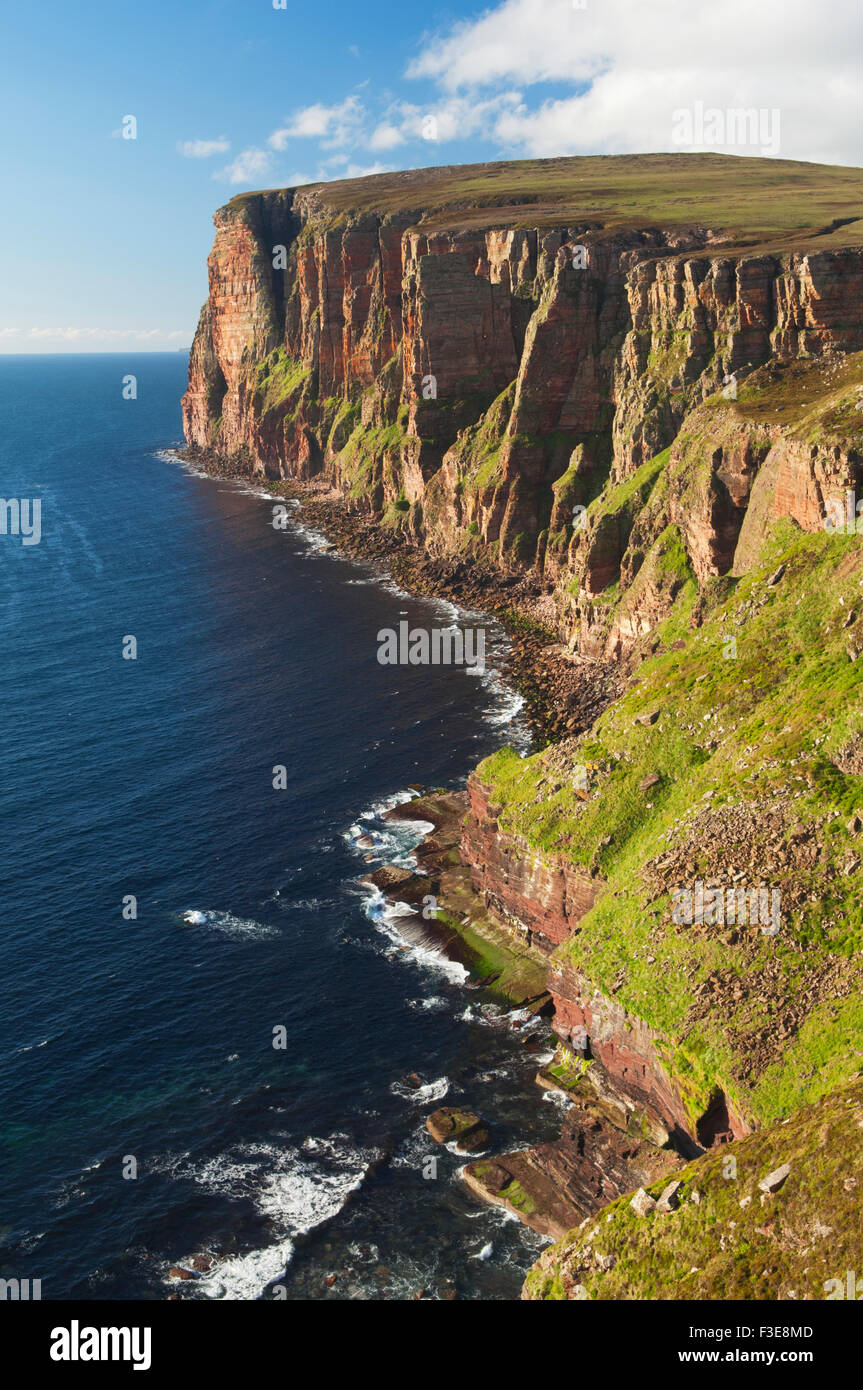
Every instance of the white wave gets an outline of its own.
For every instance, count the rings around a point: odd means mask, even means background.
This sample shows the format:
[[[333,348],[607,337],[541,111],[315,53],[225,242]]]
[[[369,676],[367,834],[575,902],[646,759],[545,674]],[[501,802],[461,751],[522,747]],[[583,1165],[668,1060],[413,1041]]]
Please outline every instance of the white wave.
[[[390,1089],[391,1093],[400,1097],[418,1104],[423,1104],[442,1099],[449,1092],[449,1079],[444,1076],[433,1081],[414,1088],[402,1082],[395,1082],[391,1084]]]
[[[411,790],[405,789],[397,791],[374,803],[366,810],[360,813],[358,819],[362,821],[378,818],[385,812],[415,799],[418,794]]]
[[[284,505],[291,499],[285,499],[258,484],[238,478],[226,479],[215,476],[212,480],[229,484],[218,489],[219,491],[248,496],[268,501],[274,505]]]
[[[412,869],[417,867],[414,851],[421,842],[434,828],[433,823],[413,819],[383,818],[384,814],[417,799],[418,794],[410,789],[394,793],[361,812],[342,836],[353,851],[365,861],[369,855],[373,862],[391,864]],[[371,848],[358,842],[367,836],[373,843]]]
[[[485,1262],[490,1259],[494,1248],[492,1243],[488,1242],[483,1246],[479,1252],[469,1258]]]
[[[252,496],[275,503],[286,502],[290,504],[295,499],[283,499],[276,494],[253,481],[240,478],[223,477],[219,474],[213,473],[180,453],[181,446],[154,451],[152,457],[179,466],[182,471],[192,476],[223,484],[220,490]]]
[[[299,1147],[280,1148],[266,1144],[241,1146],[196,1168],[175,1170],[175,1176],[193,1179],[206,1190],[231,1197],[246,1196],[269,1223],[274,1239],[263,1247],[218,1261],[213,1269],[194,1281],[194,1294],[213,1299],[247,1300],[258,1297],[271,1282],[284,1274],[292,1257],[296,1238],[337,1215],[353,1192],[357,1191],[379,1153],[355,1149],[344,1135],[338,1134],[323,1140],[309,1136]],[[188,1267],[189,1259],[177,1262]]]
[[[560,1090],[556,1089],[544,1089],[542,1096],[542,1100],[553,1105],[560,1110],[565,1111],[571,1107],[574,1103],[569,1096]]]
[[[421,1123],[413,1133],[402,1143],[400,1147],[390,1160],[391,1166],[400,1168],[421,1169],[426,1160],[436,1152],[437,1146],[431,1137],[424,1123]]]
[[[460,1016],[461,1021],[475,1023],[488,1027],[499,1028],[506,1025],[506,1012],[501,1006],[489,1003],[477,1004],[471,1002]]]
[[[394,913],[381,890],[370,888],[364,906],[367,917],[390,944],[386,952],[392,959],[403,959],[442,974],[453,983],[462,984],[469,978],[469,972],[464,965],[447,957],[443,952],[410,940],[399,931],[397,923],[405,914]]]
[[[240,918],[229,912],[214,910],[187,910],[182,919],[187,925],[206,928],[239,940],[274,938],[279,935],[278,928],[264,924],[253,919]]]
[[[50,1035],[42,1040],[16,1049],[15,1055],[26,1053],[32,1050],[40,1049],[46,1046],[53,1040]]]
[[[420,998],[407,1001],[408,1007],[419,1010],[430,1011],[436,1011],[447,1007],[447,1001],[443,996],[437,995],[433,995],[425,998]]]
[[[199,1278],[195,1284],[195,1293],[212,1300],[250,1301],[259,1297],[263,1290],[275,1280],[285,1276],[293,1255],[294,1242],[287,1240],[280,1244],[221,1261],[210,1271]]]
[[[408,917],[419,915],[419,909],[405,902],[397,901],[387,905],[383,910],[383,915],[387,921],[394,921],[399,918]]]
[[[302,520],[302,507],[298,498],[280,498],[270,493],[263,494],[270,500],[284,505],[288,513],[286,520],[288,525],[283,529],[304,542],[307,557],[325,555],[330,558],[344,558],[330,538],[316,527]]]
[[[525,705],[525,698],[503,679],[498,669],[488,661],[483,676],[483,684],[486,694],[494,701],[486,716],[486,722],[494,728],[508,727],[508,739],[518,751],[527,752],[532,746],[532,737],[529,729],[522,716]]]
[[[38,1244],[45,1238],[47,1232],[34,1232],[34,1233],[26,1235],[17,1243],[20,1251],[28,1254],[33,1252]],[[13,1228],[10,1226],[4,1228],[0,1228],[0,1245],[2,1245],[4,1233],[11,1233]]]
[[[473,1161],[487,1154],[491,1150],[487,1149],[467,1149],[460,1147],[457,1141],[452,1140],[445,1142],[444,1147],[452,1154],[457,1157],[463,1158],[467,1156]]]

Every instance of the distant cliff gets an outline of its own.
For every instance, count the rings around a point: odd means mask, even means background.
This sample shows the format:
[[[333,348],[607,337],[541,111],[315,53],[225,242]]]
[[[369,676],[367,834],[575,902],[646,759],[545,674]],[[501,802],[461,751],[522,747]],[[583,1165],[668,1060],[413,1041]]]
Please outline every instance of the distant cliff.
[[[634,632],[654,621],[662,596],[643,594],[621,623],[605,624],[593,601],[614,583],[628,589],[651,540],[673,525],[702,578],[746,564],[739,542],[755,477],[772,448],[783,455],[767,510],[818,527],[825,485],[839,494],[857,479],[854,460],[783,446],[783,422],[725,420],[695,492],[688,467],[676,465],[693,432],[683,424],[704,400],[727,401],[758,365],[863,349],[863,259],[858,222],[843,216],[852,194],[863,212],[863,178],[855,172],[779,162],[682,155],[567,160],[407,173],[237,197],[217,213],[209,292],[193,346],[183,420],[188,443],[267,474],[329,483],[353,505],[422,540],[433,551],[477,552],[507,570],[531,565],[553,587],[561,633],[597,654],[622,655],[631,647]],[[677,441],[663,511],[645,527],[632,503],[600,515],[597,500]],[[759,232],[738,225],[749,199]],[[800,227],[787,228],[798,203]]]

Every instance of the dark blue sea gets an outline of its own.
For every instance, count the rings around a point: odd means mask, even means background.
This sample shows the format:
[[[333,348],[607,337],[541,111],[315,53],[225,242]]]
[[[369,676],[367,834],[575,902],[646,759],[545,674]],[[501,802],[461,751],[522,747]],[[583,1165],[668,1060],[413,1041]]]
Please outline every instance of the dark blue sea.
[[[0,534],[0,809],[3,823],[0,904],[0,1277],[41,1279],[43,1299],[193,1298],[398,1299],[454,1287],[460,1298],[511,1299],[544,1242],[500,1211],[477,1204],[456,1177],[464,1158],[432,1143],[423,1120],[439,1104],[468,1104],[496,1123],[501,1141],[519,1146],[554,1134],[560,1117],[534,1082],[538,1057],[526,1053],[519,1020],[467,984],[463,967],[406,937],[357,878],[369,869],[355,840],[371,833],[374,863],[407,861],[417,828],[380,820],[382,811],[409,796],[408,785],[459,787],[476,761],[507,740],[525,743],[514,695],[489,671],[482,678],[455,667],[386,667],[377,662],[377,632],[406,618],[414,625],[449,625],[458,615],[446,604],[405,597],[387,578],[340,556],[298,522],[274,529],[271,501],[257,489],[200,476],[176,457],[187,357],[174,354],[0,358],[0,491],[5,499],[41,499],[41,541]],[[167,1272],[196,1258],[211,1268],[181,1285]],[[123,400],[122,378],[137,376],[137,400]],[[273,788],[275,766],[286,768],[286,788]],[[492,663],[505,640],[490,629]],[[276,1028],[285,1028],[286,1048],[272,1047]],[[423,1176],[434,1154],[438,1177]]]

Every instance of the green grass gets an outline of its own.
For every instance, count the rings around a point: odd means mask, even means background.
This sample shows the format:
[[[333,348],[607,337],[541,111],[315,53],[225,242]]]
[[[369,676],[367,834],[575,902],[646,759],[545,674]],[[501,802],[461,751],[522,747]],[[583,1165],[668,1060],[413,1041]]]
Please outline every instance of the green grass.
[[[597,523],[604,517],[616,517],[628,514],[632,519],[644,506],[668,461],[671,450],[668,448],[644,463],[634,472],[617,485],[607,489],[588,507],[588,517]]]
[[[261,414],[268,412],[301,393],[310,376],[310,369],[304,364],[289,357],[284,348],[275,348],[254,370],[252,382],[256,406]]]
[[[617,229],[632,227],[698,225],[737,234],[749,245],[759,241],[802,242],[817,233],[816,245],[859,244],[863,238],[863,170],[776,159],[681,153],[539,159],[403,171],[310,186],[299,191],[301,197],[314,196],[320,207],[317,232],[343,218],[370,211],[402,215],[431,227],[532,226],[560,225]],[[246,193],[233,198],[228,207],[237,213],[247,209],[260,194]],[[851,221],[833,233],[824,230],[838,218]]]
[[[722,402],[736,418],[757,423],[776,421],[793,437],[812,443],[833,444],[859,444],[863,434],[863,351],[832,359],[800,360],[788,362],[773,361],[741,382],[736,402]]]
[[[763,1123],[846,1078],[863,1052],[863,1012],[855,1003],[816,998],[812,1015],[782,1047],[782,1061],[745,1080],[748,1039],[766,1025],[753,1000],[766,967],[776,971],[768,989],[777,1009],[793,997],[804,972],[853,958],[863,945],[863,868],[844,873],[841,865],[855,853],[855,839],[845,826],[863,800],[863,778],[842,774],[831,759],[863,728],[860,708],[863,662],[849,659],[847,621],[863,600],[863,550],[855,538],[805,535],[783,522],[760,570],[717,586],[714,605],[701,629],[691,632],[687,616],[695,592],[691,581],[683,582],[674,611],[659,630],[660,651],[639,668],[638,680],[581,741],[552,747],[525,760],[506,748],[482,764],[477,772],[501,807],[500,831],[546,861],[565,860],[604,879],[603,890],[574,937],[557,951],[608,993],[622,974],[614,999],[666,1038],[666,1064],[695,1120],[718,1085],[753,1123]],[[793,824],[820,839],[819,860],[784,888],[809,889],[775,940],[763,938],[757,948],[730,950],[718,931],[694,934],[672,928],[669,896],[654,897],[643,866],[664,852],[699,807],[727,808],[766,801],[780,795]],[[689,1016],[698,985],[716,971],[738,972],[743,999],[694,1020]],[[678,537],[670,533],[660,561],[683,581],[685,558]],[[575,768],[589,766],[589,801],[574,795]],[[765,579],[781,558],[787,566],[784,580],[770,589]],[[651,772],[662,779],[646,793],[638,785]],[[636,716],[659,709],[659,720],[645,727]],[[726,659],[727,639],[735,636],[737,658]],[[710,858],[697,865],[701,878],[710,878]],[[670,641],[682,639],[684,650],[672,650]]]

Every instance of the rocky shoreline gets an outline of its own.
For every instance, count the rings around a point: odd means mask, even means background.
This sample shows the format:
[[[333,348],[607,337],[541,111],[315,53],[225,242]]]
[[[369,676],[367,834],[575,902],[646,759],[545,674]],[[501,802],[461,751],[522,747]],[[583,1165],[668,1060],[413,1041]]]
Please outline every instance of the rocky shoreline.
[[[584,731],[623,688],[621,672],[604,664],[576,659],[542,626],[542,587],[528,575],[509,576],[464,561],[431,557],[418,546],[347,507],[340,497],[307,484],[268,480],[262,484],[276,497],[300,502],[302,521],[320,531],[348,556],[381,565],[405,589],[488,612],[504,625],[512,645],[503,675],[522,693],[531,732],[538,743]],[[682,1160],[634,1123],[632,1114],[602,1095],[599,1079],[585,1073],[573,1053],[559,1043],[553,1065],[537,1071],[537,1086],[558,1092],[569,1103],[558,1140],[468,1162],[462,1172],[464,1184],[477,1198],[506,1208],[541,1235],[559,1237],[615,1197],[671,1171]],[[520,941],[497,917],[460,847],[471,801],[467,792],[423,793],[385,813],[385,819],[425,821],[434,827],[415,850],[416,871],[384,864],[361,880],[382,892],[390,904],[403,903],[419,908],[429,896],[436,904],[433,914],[400,918],[400,930],[413,942],[442,952],[472,973],[469,986],[521,1010],[550,1017],[554,1005],[547,987],[548,954],[530,940]],[[218,457],[190,449],[184,456],[205,472],[228,479],[261,482],[260,476],[231,467]],[[439,1111],[429,1119],[430,1132],[446,1142],[452,1118]],[[486,1136],[485,1121],[473,1116],[478,1132]]]
[[[504,1207],[539,1234],[558,1239],[622,1194],[667,1177],[684,1161],[673,1149],[667,1132],[658,1131],[646,1115],[622,1103],[595,1066],[589,1069],[563,1044],[558,1042],[553,1061],[537,1070],[536,1085],[561,1097],[566,1109],[558,1139],[487,1156],[490,1142],[493,1151],[494,1117],[443,1108],[428,1117],[427,1128],[438,1143],[456,1142],[467,1159],[476,1148],[484,1152],[461,1170],[462,1181],[478,1199]],[[363,879],[384,894],[392,905],[435,903],[433,914],[400,917],[400,929],[411,942],[435,948],[468,967],[473,977],[467,988],[483,990],[523,1014],[552,1018],[555,1003],[547,987],[548,961],[545,952],[527,939],[521,941],[497,921],[484,893],[477,888],[467,856],[460,852],[470,802],[467,792],[428,792],[385,813],[385,819],[428,821],[434,827],[415,850],[416,870],[386,864]]]
[[[582,733],[620,692],[623,680],[619,666],[583,658],[563,646],[552,628],[553,614],[546,586],[528,572],[508,574],[470,559],[434,556],[402,532],[382,525],[365,513],[350,507],[338,493],[296,480],[273,480],[211,452],[192,447],[177,451],[177,455],[209,475],[235,481],[253,482],[271,492],[274,498],[299,502],[302,521],[325,535],[344,555],[380,566],[403,588],[417,595],[447,599],[463,608],[488,613],[504,626],[511,647],[502,673],[524,698],[524,715],[538,747],[555,738]]]
[[[471,776],[466,792],[426,792],[386,813],[394,819],[422,819],[434,828],[414,852],[416,869],[383,864],[367,877],[392,903],[433,899],[438,907],[431,921],[419,911],[399,919],[399,930],[465,964],[473,987],[522,1016],[537,1013],[550,1020],[558,1041],[552,1061],[538,1065],[537,1085],[560,1096],[562,1115],[559,1137],[517,1148],[497,1143],[494,1113],[442,1110],[428,1116],[429,1133],[465,1156],[460,1178],[475,1198],[503,1208],[542,1236],[556,1241],[528,1275],[522,1298],[672,1297],[685,1280],[701,1279],[704,1297],[722,1296],[736,1266],[739,1212],[722,1208],[722,1259],[696,1275],[701,1201],[718,1202],[726,1183],[716,1179],[725,1154],[756,1152],[758,1168],[768,1175],[789,1162],[787,1119],[755,1131],[725,1088],[725,1075],[695,1103],[667,1065],[677,1043],[616,996],[625,973],[599,985],[588,960],[590,942],[569,958],[563,949],[598,896],[609,889],[608,847],[618,814],[611,803],[596,824],[597,849],[581,867],[565,853],[566,836],[579,828],[572,816],[549,847],[521,829],[530,807],[554,802],[580,757],[580,737],[613,702],[633,729],[664,728],[658,714],[671,683],[573,656],[544,625],[547,597],[534,574],[508,575],[459,556],[440,559],[334,494],[305,483],[266,481],[273,496],[298,500],[302,521],[326,534],[344,554],[380,565],[404,588],[495,614],[510,635],[513,649],[504,674],[524,693],[532,734],[545,751],[524,763],[503,751]],[[765,1261],[775,1241],[795,1272],[787,1277],[790,1298],[803,1278],[794,1232],[801,1219],[827,1229],[789,1180],[776,1197],[760,1192],[759,1208],[771,1202],[788,1213],[753,1228]],[[658,783],[655,750],[631,772],[639,805]],[[815,1169],[820,1151],[803,1110],[796,1161]],[[842,1203],[856,1180],[843,1159],[840,1195],[831,1197],[830,1214],[851,1231]],[[189,457],[204,470],[227,478],[263,479],[192,452]],[[653,1272],[653,1230],[676,1267],[673,1278],[658,1278]],[[634,1273],[625,1254],[634,1238],[645,1249]],[[519,810],[520,768],[530,780],[531,799]],[[626,769],[637,745],[630,737],[620,765]],[[594,787],[578,805],[593,811]],[[590,775],[610,777],[611,762]],[[753,1296],[770,1297],[768,1281]],[[770,570],[773,589],[782,571]]]

